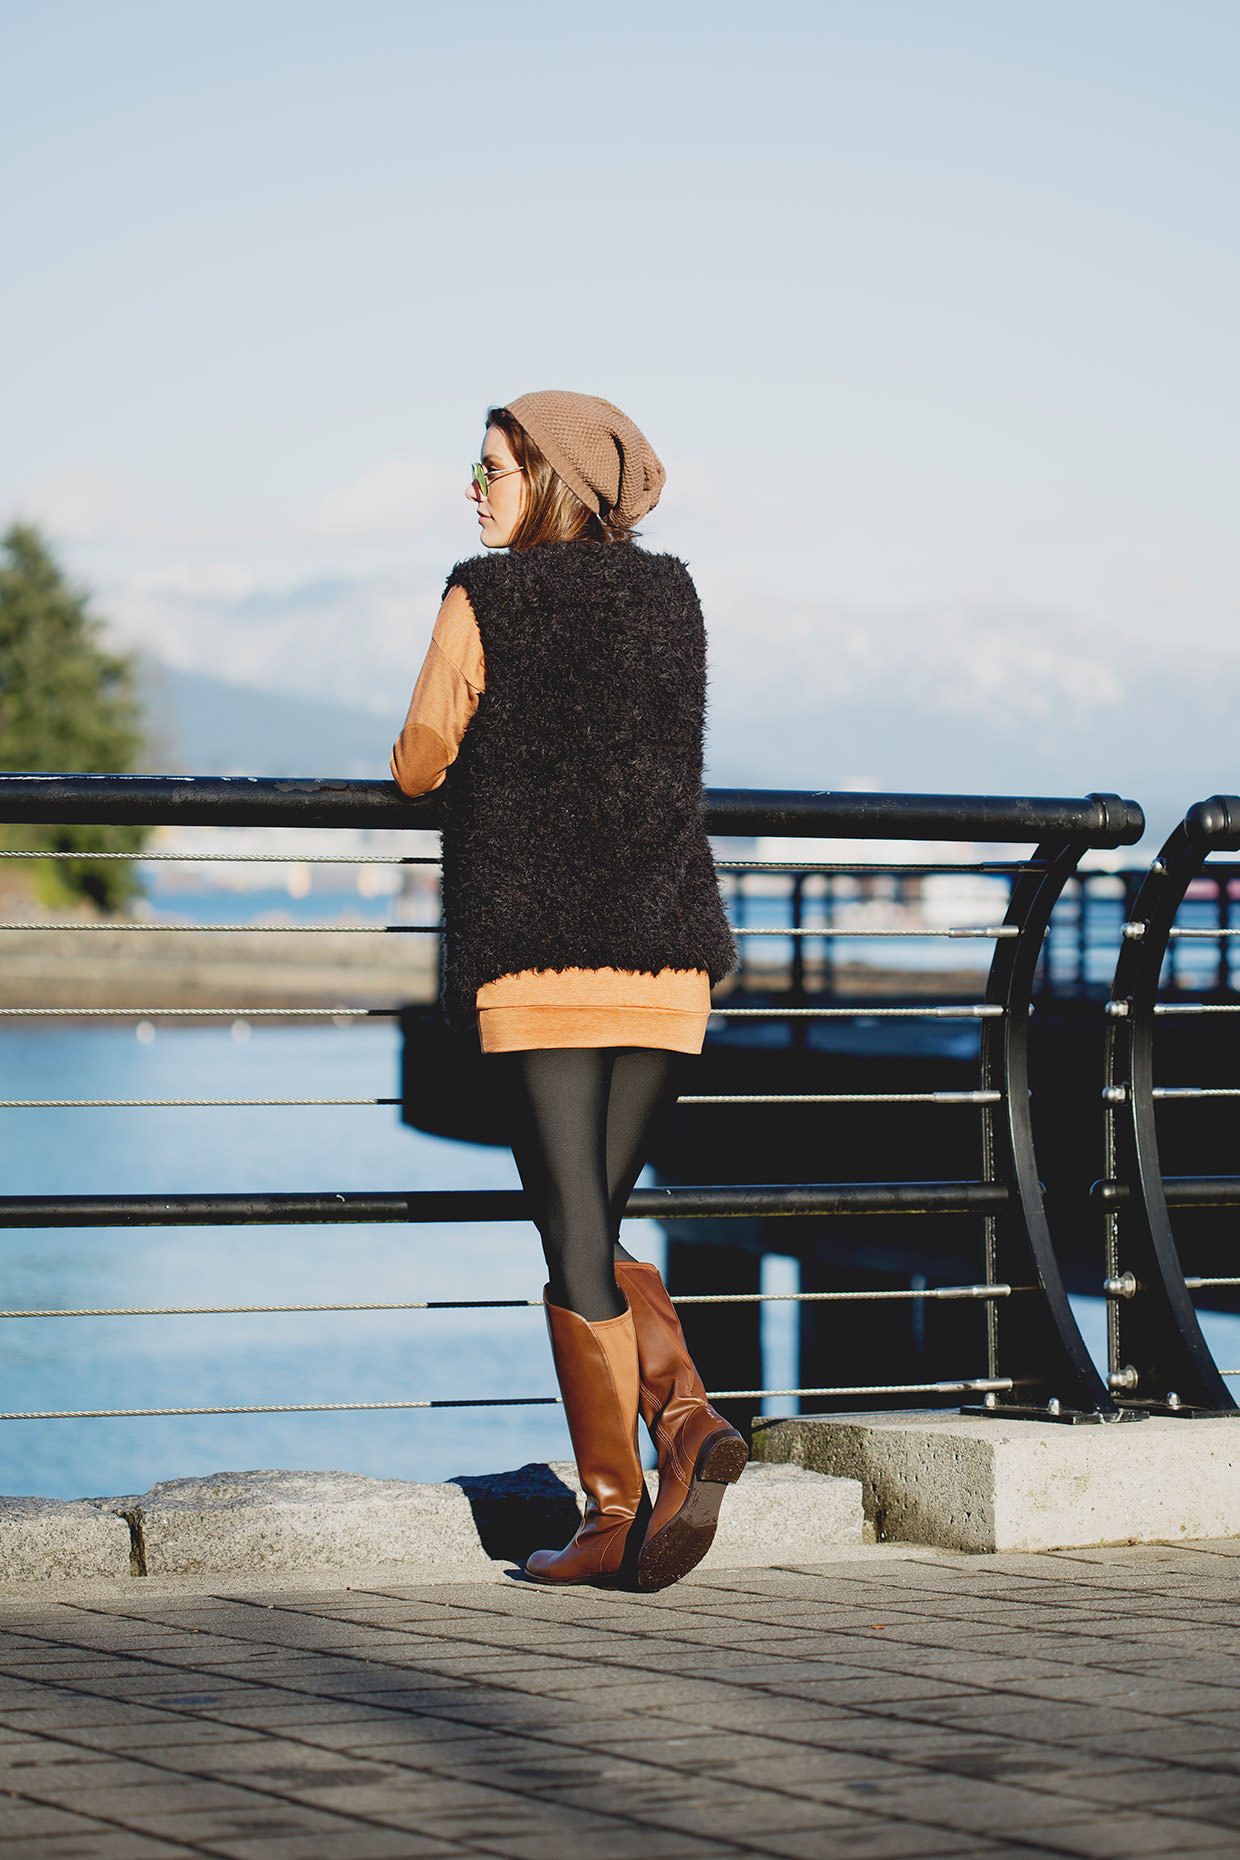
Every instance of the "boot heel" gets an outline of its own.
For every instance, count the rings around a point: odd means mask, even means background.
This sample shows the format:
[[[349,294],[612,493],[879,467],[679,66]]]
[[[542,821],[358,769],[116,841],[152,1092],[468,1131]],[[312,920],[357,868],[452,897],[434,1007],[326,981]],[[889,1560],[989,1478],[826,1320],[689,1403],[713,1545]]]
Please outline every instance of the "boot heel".
[[[625,1549],[620,1568],[613,1580],[614,1586],[629,1590],[637,1590],[639,1565],[645,1538],[652,1514],[652,1504],[643,1480],[642,1494],[634,1520],[626,1539]]]
[[[705,1443],[699,1454],[694,1473],[695,1480],[726,1484],[737,1483],[749,1459],[748,1450],[742,1437],[732,1429],[725,1433],[716,1434]]]

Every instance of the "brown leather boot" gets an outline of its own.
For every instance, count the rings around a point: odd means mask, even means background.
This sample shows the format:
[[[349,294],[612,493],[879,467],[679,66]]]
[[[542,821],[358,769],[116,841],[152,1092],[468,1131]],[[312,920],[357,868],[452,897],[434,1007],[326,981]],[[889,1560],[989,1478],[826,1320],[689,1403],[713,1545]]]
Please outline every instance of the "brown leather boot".
[[[703,1384],[691,1360],[674,1307],[656,1267],[644,1262],[617,1262],[616,1278],[629,1303],[636,1327],[641,1383],[641,1412],[657,1449],[659,1478],[658,1495],[637,1565],[638,1587],[658,1591],[681,1578],[702,1561],[713,1539],[726,1486],[738,1480],[749,1457],[743,1437],[710,1406]]]
[[[555,1367],[581,1482],[586,1494],[585,1517],[570,1543],[562,1551],[537,1550],[525,1562],[526,1575],[546,1584],[631,1580],[650,1510],[638,1449],[639,1375],[633,1312],[593,1324],[572,1312],[553,1305],[543,1295]]]

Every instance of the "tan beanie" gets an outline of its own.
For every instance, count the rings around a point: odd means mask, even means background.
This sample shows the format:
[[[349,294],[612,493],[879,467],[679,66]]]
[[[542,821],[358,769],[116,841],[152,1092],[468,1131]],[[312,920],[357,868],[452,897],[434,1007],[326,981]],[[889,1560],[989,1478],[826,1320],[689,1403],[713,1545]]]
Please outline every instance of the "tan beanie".
[[[657,504],[666,476],[662,464],[640,430],[612,403],[594,396],[559,390],[546,390],[524,395],[508,403],[506,408],[533,439],[555,471],[590,510],[627,528],[638,522]]]

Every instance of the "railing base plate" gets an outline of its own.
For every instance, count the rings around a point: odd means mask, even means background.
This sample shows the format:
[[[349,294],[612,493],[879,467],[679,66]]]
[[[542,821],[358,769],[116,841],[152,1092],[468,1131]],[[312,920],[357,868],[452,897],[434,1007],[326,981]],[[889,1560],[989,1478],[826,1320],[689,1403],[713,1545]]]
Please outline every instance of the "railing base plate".
[[[1149,1400],[1123,1403],[1123,1419],[1141,1419],[1151,1416],[1176,1419],[1207,1419],[1211,1420],[1240,1419],[1240,1409],[1215,1407],[1185,1403],[1172,1404],[1165,1401]]]
[[[1145,1412],[1134,1409],[1122,1408],[1113,1413],[1081,1410],[1063,1407],[1052,1410],[1045,1405],[1005,1404],[997,1403],[993,1405],[973,1404],[961,1407],[959,1411],[962,1415],[988,1418],[1029,1420],[1065,1425],[1113,1424],[1119,1422],[1143,1420],[1147,1417]]]

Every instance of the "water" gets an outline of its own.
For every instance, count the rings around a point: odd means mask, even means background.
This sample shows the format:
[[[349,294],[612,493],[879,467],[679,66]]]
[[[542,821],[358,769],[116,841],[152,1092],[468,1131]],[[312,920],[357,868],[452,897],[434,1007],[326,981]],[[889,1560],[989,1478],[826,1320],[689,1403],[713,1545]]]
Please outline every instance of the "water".
[[[438,896],[424,904],[421,897],[412,902],[396,899],[385,893],[366,895],[353,892],[316,890],[307,894],[293,894],[278,888],[252,889],[242,892],[207,886],[191,891],[164,886],[147,888],[148,916],[155,922],[225,924],[243,928],[264,924],[335,924],[433,921],[438,914]]]
[[[541,1310],[0,1320],[0,1406],[4,1411],[553,1394],[554,1385]],[[538,1297],[542,1286],[541,1253],[531,1225],[474,1223],[421,1226],[16,1230],[5,1232],[0,1305],[21,1308]],[[393,1108],[13,1110],[3,1112],[5,1193],[217,1192],[516,1187],[508,1153],[434,1138],[403,1128]],[[383,1477],[431,1480],[571,1455],[561,1410],[534,1408],[352,1414],[225,1416],[0,1423],[0,1492],[67,1497],[137,1493],[160,1480],[246,1467],[337,1468]],[[9,1027],[0,1031],[0,1097],[395,1096],[399,1033],[387,1024],[319,1028],[256,1025],[241,1044],[224,1028],[161,1029],[144,1045],[131,1028]],[[661,1264],[661,1233],[651,1222],[627,1224],[626,1244]]]

